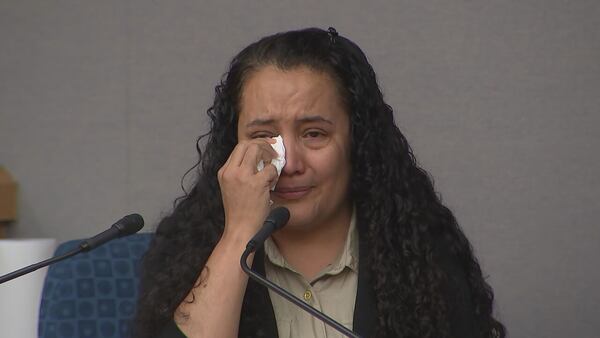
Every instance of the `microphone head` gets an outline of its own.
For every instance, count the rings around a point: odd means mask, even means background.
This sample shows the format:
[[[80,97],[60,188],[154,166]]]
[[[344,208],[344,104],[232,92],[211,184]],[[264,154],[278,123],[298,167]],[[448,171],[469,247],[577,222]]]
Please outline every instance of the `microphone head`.
[[[281,206],[272,210],[269,214],[266,220],[266,222],[272,222],[274,226],[275,230],[281,229],[288,221],[290,217],[290,213],[288,209],[285,207]]]
[[[124,217],[112,226],[117,229],[119,233],[119,237],[126,236],[136,233],[143,228],[144,224],[144,220],[143,220],[142,216],[136,213],[137,214],[131,214]]]

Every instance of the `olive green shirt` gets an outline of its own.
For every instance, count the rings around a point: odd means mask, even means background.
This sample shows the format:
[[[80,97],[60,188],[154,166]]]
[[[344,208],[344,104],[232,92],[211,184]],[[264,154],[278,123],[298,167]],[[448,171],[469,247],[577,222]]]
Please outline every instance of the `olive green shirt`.
[[[354,310],[358,279],[358,233],[355,223],[355,216],[353,215],[343,250],[334,262],[326,267],[312,280],[307,280],[287,263],[271,238],[267,239],[264,246],[267,259],[265,259],[265,270],[267,278],[287,290],[313,307],[329,316],[348,328],[352,330]],[[319,338],[344,337],[337,331],[280,296],[269,290],[278,329],[279,338],[315,337]]]

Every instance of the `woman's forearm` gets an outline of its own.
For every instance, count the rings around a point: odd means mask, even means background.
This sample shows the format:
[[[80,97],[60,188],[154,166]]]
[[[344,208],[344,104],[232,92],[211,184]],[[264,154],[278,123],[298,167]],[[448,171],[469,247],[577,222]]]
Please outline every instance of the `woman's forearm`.
[[[233,338],[238,336],[241,307],[245,291],[248,281],[248,277],[241,269],[239,261],[247,243],[246,236],[240,236],[236,238],[228,238],[224,236],[215,247],[194,287],[175,312],[174,319],[180,330],[188,337],[214,337]],[[253,258],[253,254],[249,259],[249,265]]]

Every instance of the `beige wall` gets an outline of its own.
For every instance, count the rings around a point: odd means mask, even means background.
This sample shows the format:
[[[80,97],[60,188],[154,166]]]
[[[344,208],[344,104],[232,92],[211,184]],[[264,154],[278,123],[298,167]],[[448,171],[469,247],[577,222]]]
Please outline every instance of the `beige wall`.
[[[0,164],[9,169],[20,185],[20,221],[11,228],[13,237],[52,237],[62,240],[93,235],[129,211],[143,214],[150,230],[159,217],[170,210],[173,199],[181,194],[178,180],[195,161],[195,139],[205,128],[205,111],[212,101],[213,89],[231,57],[244,45],[268,33],[309,26],[333,27],[359,44],[371,59],[389,103],[395,108],[397,121],[411,143],[422,165],[431,173],[446,204],[451,207],[471,240],[497,295],[499,317],[507,324],[512,337],[598,337],[600,308],[600,275],[594,261],[600,256],[600,228],[597,223],[600,163],[597,156],[600,139],[600,6],[598,1],[391,1],[387,3],[360,1],[260,1],[214,1],[211,5],[203,1],[32,1],[0,0]]]

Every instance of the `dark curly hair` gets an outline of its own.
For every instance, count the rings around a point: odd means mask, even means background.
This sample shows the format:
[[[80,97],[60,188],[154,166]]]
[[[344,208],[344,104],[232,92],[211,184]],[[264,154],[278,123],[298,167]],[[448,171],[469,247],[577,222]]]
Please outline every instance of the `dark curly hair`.
[[[357,223],[361,229],[361,241],[366,241],[369,252],[366,256],[375,291],[378,316],[375,332],[376,337],[451,337],[452,311],[448,304],[448,285],[454,273],[469,287],[466,296],[480,337],[505,337],[505,327],[492,316],[493,292],[485,280],[471,247],[450,210],[442,204],[427,173],[418,166],[409,144],[395,124],[392,108],[384,102],[375,74],[365,55],[357,45],[333,31],[311,28],[268,36],[246,47],[232,60],[229,70],[216,88],[214,104],[208,111],[211,122],[210,131],[198,139],[197,148],[199,157],[196,182],[192,189],[176,201],[173,213],[161,220],[150,248],[144,257],[139,300],[134,328],[137,337],[151,337],[172,319],[175,310],[194,286],[201,270],[221,236],[224,228],[224,211],[216,174],[237,143],[236,131],[242,87],[249,75],[269,64],[285,70],[304,65],[318,72],[327,72],[335,81],[350,117],[351,131],[351,197],[356,209]],[[441,260],[452,261],[453,271],[442,268]],[[207,135],[208,139],[203,152],[200,145]]]

